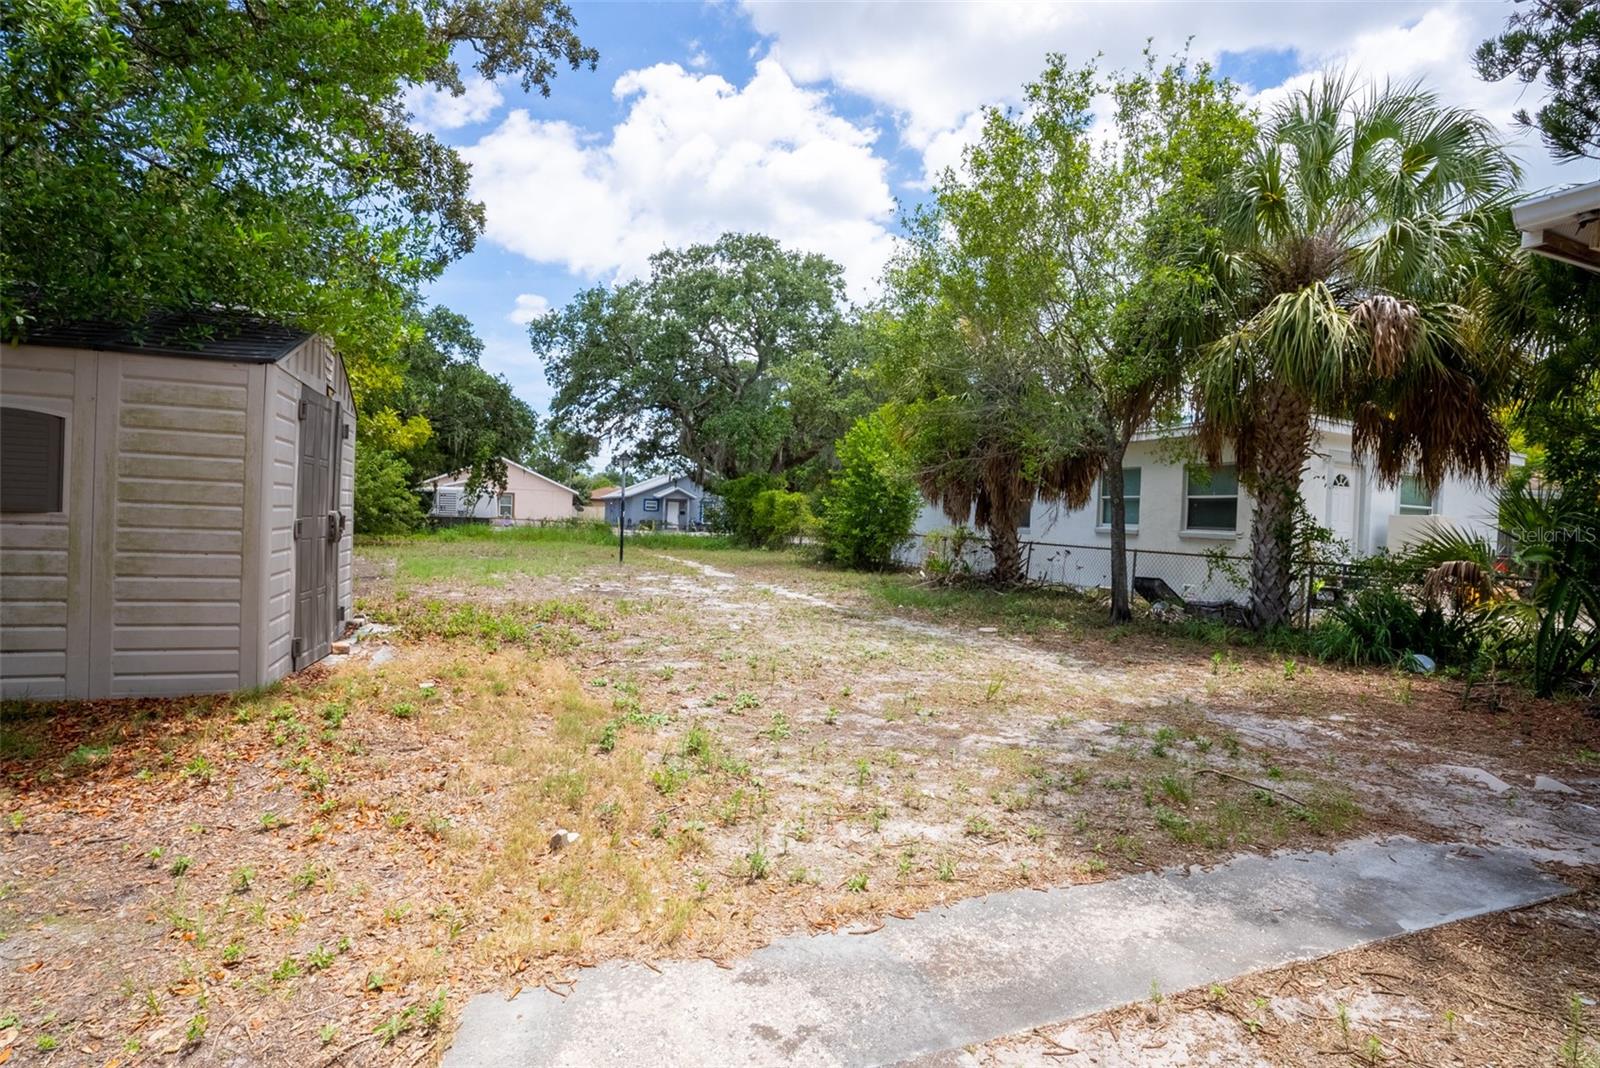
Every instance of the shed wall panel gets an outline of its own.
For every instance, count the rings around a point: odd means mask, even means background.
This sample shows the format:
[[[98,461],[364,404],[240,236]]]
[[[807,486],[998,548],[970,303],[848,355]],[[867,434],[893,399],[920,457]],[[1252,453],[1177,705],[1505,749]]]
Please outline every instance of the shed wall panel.
[[[75,515],[89,516],[89,494],[92,488],[96,365],[92,357],[69,350],[9,345],[0,347],[0,405],[64,417],[61,510],[51,513],[0,513],[0,651],[0,696],[11,698],[55,698],[82,691],[87,678],[89,608],[87,597],[91,572],[88,524],[70,522]]]
[[[298,406],[301,382],[280,366],[268,372],[265,405],[265,440],[263,481],[266,487],[264,521],[267,532],[263,553],[265,574],[262,606],[263,682],[287,675],[292,666],[293,610],[293,528],[295,513],[298,443]]]
[[[150,692],[150,680],[160,678],[178,690],[198,692],[247,686],[240,646],[240,606],[248,590],[244,543],[250,487],[245,471],[251,379],[258,369],[246,365],[126,355],[107,365],[116,380],[114,438],[104,477],[112,482],[109,605],[100,655],[109,663],[108,694],[115,697]],[[152,627],[168,632],[166,644],[152,638]],[[219,625],[218,614],[231,613],[233,619]]]

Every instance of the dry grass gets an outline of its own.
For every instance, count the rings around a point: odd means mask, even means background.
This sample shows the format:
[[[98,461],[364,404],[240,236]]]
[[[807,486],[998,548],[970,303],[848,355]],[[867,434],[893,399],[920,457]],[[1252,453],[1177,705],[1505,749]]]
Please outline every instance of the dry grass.
[[[624,570],[577,555],[507,565],[496,546],[494,584],[476,585],[482,548],[470,544],[430,579],[400,572],[397,554],[381,547],[362,555],[362,604],[395,628],[382,663],[371,652],[261,694],[184,701],[103,703],[8,715],[0,736],[0,806],[11,817],[0,909],[0,1014],[18,1017],[0,1043],[26,1060],[45,1036],[95,1062],[185,1052],[193,1063],[426,1060],[440,1049],[464,997],[479,990],[564,981],[577,966],[612,957],[729,957],[793,930],[822,929],[1016,886],[1056,884],[1376,831],[1442,832],[1383,792],[1433,762],[1515,752],[1512,765],[1572,775],[1599,746],[1592,725],[1566,705],[1508,703],[1495,716],[1463,715],[1447,683],[1293,664],[1281,653],[1091,626],[1081,602],[1037,599],[986,617],[979,599],[923,604],[889,579],[813,571],[770,553],[635,552]],[[552,852],[556,831],[576,832],[578,841]]]

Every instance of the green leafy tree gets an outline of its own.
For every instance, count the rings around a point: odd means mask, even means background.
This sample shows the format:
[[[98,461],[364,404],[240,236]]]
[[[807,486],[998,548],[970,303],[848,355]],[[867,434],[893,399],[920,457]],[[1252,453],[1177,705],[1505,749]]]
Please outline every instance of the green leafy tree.
[[[468,470],[468,488],[505,485],[505,459],[526,460],[537,445],[548,444],[530,407],[515,395],[505,378],[487,372],[478,364],[484,347],[466,318],[440,306],[411,316],[398,356],[401,371],[396,388],[369,391],[362,401],[370,411],[360,413],[364,437],[375,447],[393,452],[422,477]]]
[[[907,460],[883,410],[857,420],[837,445],[838,468],[823,497],[821,528],[827,558],[851,568],[881,570],[893,564],[896,550],[908,540],[922,499],[907,469]]]
[[[1052,414],[1055,431],[1019,450],[1010,445],[992,454],[985,473],[998,500],[999,463],[1014,462],[1026,488],[1076,508],[1087,502],[1097,478],[1104,477],[1111,503],[1113,620],[1129,617],[1123,459],[1133,435],[1174,404],[1194,350],[1184,334],[1203,299],[1203,278],[1174,264],[1179,251],[1202,240],[1214,225],[1216,190],[1242,156],[1255,131],[1234,87],[1179,59],[1160,68],[1149,53],[1141,70],[1102,74],[1094,64],[1072,68],[1057,54],[1026,91],[1027,107],[1019,114],[991,110],[977,142],[939,187],[938,225],[917,235],[949,246],[946,299],[961,302],[959,320],[987,345],[977,356],[1012,378],[991,384],[1001,396],[1025,383],[1045,384],[1073,400]],[[985,521],[1001,572],[1010,571],[1013,536],[994,524],[992,507]],[[940,484],[960,470],[942,450],[959,443],[946,439],[924,458],[933,462]],[[1106,95],[1114,102],[1104,129],[1094,129],[1097,110]],[[950,517],[962,522],[963,494],[957,493]],[[951,388],[950,396],[972,400],[982,394]],[[1008,506],[1003,516],[1018,515],[1030,500]]]
[[[415,85],[462,91],[461,73],[453,55],[471,53],[484,77],[519,77],[524,87],[546,92],[559,65],[593,67],[597,55],[577,38],[570,9],[560,0],[329,0],[317,4],[226,0],[14,0],[0,23],[6,94],[0,113],[0,197],[6,215],[0,246],[0,330],[8,341],[24,338],[35,321],[89,318],[137,323],[150,313],[199,306],[239,308],[327,333],[343,351],[356,395],[394,385],[393,355],[417,286],[470,249],[483,226],[483,209],[468,196],[468,167],[453,149],[409,125],[404,93]]]
[[[845,323],[842,270],[824,256],[787,251],[770,237],[729,233],[712,244],[661,252],[651,259],[651,277],[612,288],[596,287],[580,293],[565,307],[530,323],[530,336],[555,390],[551,418],[566,432],[588,439],[630,441],[641,463],[682,459],[714,476],[731,479],[758,473],[783,474],[823,454],[867,404],[860,375],[861,345]]]
[[[1092,418],[1075,461],[1082,475],[1101,476],[1109,500],[1111,619],[1129,619],[1124,458],[1134,435],[1173,409],[1195,351],[1187,334],[1204,301],[1203,277],[1182,265],[1180,254],[1214,233],[1217,190],[1241,160],[1256,131],[1233,85],[1216,79],[1207,65],[1191,68],[1182,57],[1161,67],[1148,51],[1141,69],[1101,74],[1094,64],[1070,69],[1059,54],[1051,57],[1040,79],[1028,87],[1024,113],[993,122],[986,132],[986,151],[974,152],[967,162],[979,184],[987,179],[980,169],[1010,158],[995,139],[1009,139],[1021,146],[1025,169],[1038,175],[1039,202],[1023,214],[1016,241],[1050,267],[1037,294],[1039,343],[1056,351]],[[1107,96],[1113,103],[1101,128],[1091,131],[1100,101]]]
[[[932,204],[917,209],[907,222],[907,243],[886,274],[883,375],[891,390],[893,413],[916,483],[954,524],[971,524],[986,533],[993,560],[991,579],[1005,585],[1023,579],[1018,529],[1036,498],[1081,507],[1091,498],[1095,470],[1082,456],[1090,421],[1072,367],[1055,347],[1040,343],[1038,296],[1051,282],[1052,263],[1018,239],[1037,213],[1042,178],[1002,114],[990,111],[980,143],[968,151],[970,171],[981,178],[967,184],[949,172],[936,188]]]
[[[1388,87],[1363,94],[1339,78],[1328,78],[1280,103],[1234,181],[1225,203],[1219,240],[1204,253],[1216,299],[1215,332],[1198,369],[1194,394],[1202,448],[1213,463],[1231,443],[1241,477],[1254,496],[1251,541],[1251,610],[1255,625],[1266,628],[1288,620],[1298,490],[1318,415],[1353,421],[1354,450],[1391,483],[1414,469],[1430,487],[1450,473],[1483,479],[1497,474],[1507,461],[1507,431],[1496,414],[1518,376],[1518,353],[1485,326],[1485,297],[1472,265],[1515,187],[1517,172],[1490,124],[1472,112],[1447,107],[1419,89]]]
[[[411,531],[420,526],[423,518],[422,511],[412,484],[412,470],[406,462],[390,452],[370,446],[365,441],[358,441],[355,462],[354,529],[361,534],[390,534]]]
[[[1544,80],[1551,94],[1534,115],[1521,108],[1513,116],[1520,126],[1538,129],[1548,149],[1558,159],[1600,158],[1600,4],[1594,0],[1519,0],[1517,12],[1512,14],[1502,35],[1481,43],[1474,56],[1479,77],[1496,82],[1514,74],[1524,85]]]

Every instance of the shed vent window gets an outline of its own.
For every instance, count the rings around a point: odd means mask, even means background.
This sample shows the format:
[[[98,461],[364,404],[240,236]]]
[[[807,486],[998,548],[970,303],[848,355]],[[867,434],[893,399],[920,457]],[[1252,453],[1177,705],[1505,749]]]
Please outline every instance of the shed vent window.
[[[62,511],[63,493],[64,417],[22,408],[4,407],[0,409],[0,513],[45,513]]]

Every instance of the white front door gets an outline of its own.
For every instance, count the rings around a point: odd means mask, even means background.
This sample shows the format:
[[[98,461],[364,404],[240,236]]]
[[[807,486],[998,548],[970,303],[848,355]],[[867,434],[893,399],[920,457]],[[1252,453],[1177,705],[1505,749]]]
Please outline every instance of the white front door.
[[[1333,465],[1330,472],[1328,524],[1335,538],[1348,543],[1353,553],[1358,550],[1356,535],[1356,505],[1355,484],[1357,480],[1357,470],[1351,465]]]
[[[675,527],[679,525],[681,510],[681,501],[668,499],[665,503],[666,524],[670,527]]]

